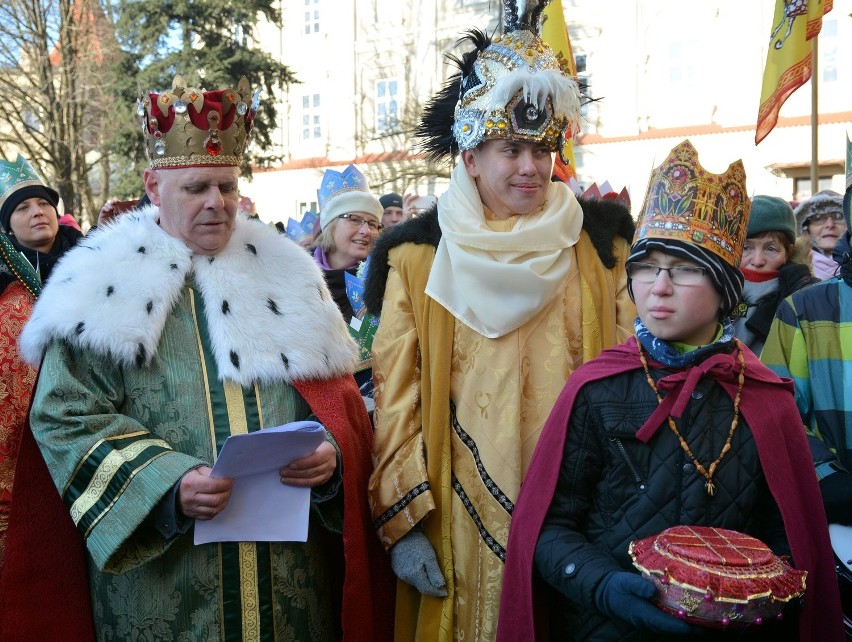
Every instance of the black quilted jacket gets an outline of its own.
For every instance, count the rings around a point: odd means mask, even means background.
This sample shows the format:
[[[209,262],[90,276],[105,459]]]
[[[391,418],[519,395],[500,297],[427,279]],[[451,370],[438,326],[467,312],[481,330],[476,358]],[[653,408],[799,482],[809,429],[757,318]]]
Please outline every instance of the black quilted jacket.
[[[778,554],[789,554],[780,513],[768,489],[751,432],[742,418],[732,440],[732,448],[717,469],[714,479],[717,489],[712,497],[705,492],[705,479],[698,473],[667,425],[663,425],[646,445],[635,438],[635,433],[657,406],[657,400],[641,369],[589,384],[579,392],[571,417],[557,489],[536,548],[536,567],[541,576],[560,593],[564,632],[553,639],[598,640],[652,639],[619,622],[609,621],[594,608],[593,594],[604,575],[615,570],[634,570],[628,552],[629,541],[651,536],[673,525],[708,525],[746,532],[766,542]],[[733,417],[733,403],[726,391],[707,378],[698,384],[682,418],[676,424],[700,463],[707,469],[723,448]],[[662,370],[652,370],[656,381],[667,373]],[[796,631],[792,616],[783,628]],[[776,630],[769,639],[781,639]]]

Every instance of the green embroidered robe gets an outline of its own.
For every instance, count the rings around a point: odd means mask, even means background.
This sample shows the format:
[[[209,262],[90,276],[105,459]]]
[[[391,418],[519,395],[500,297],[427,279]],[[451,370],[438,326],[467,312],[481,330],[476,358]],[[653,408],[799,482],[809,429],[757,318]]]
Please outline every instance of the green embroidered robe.
[[[357,350],[314,262],[305,252],[262,224],[239,219],[228,245],[214,257],[195,256],[177,239],[164,233],[156,224],[156,207],[122,217],[116,224],[90,235],[58,265],[21,336],[22,354],[32,362],[45,353],[31,413],[32,429],[58,490],[87,546],[95,629],[100,640],[327,640],[340,638],[342,493],[340,489],[341,461],[331,482],[312,492],[324,501],[313,503],[307,543],[248,543],[193,545],[192,528],[180,535],[175,524],[153,522],[166,514],[161,503],[186,471],[203,464],[212,465],[227,436],[308,418],[312,411],[293,386],[294,382],[330,379],[350,373]]]
[[[166,324],[158,353],[148,368],[122,367],[105,358],[78,352],[64,343],[53,343],[45,356],[31,422],[53,477],[85,538],[91,555],[90,574],[95,623],[99,639],[193,640],[325,640],[337,638],[338,615],[330,595],[332,580],[324,548],[330,536],[318,519],[321,511],[331,529],[340,531],[340,512],[336,501],[328,502],[312,515],[308,543],[228,543],[194,546],[191,532],[166,540],[154,526],[151,513],[157,502],[188,469],[203,463],[212,464],[224,440],[231,434],[308,418],[311,409],[290,385],[246,388],[219,381],[210,353],[198,296],[187,288]]]

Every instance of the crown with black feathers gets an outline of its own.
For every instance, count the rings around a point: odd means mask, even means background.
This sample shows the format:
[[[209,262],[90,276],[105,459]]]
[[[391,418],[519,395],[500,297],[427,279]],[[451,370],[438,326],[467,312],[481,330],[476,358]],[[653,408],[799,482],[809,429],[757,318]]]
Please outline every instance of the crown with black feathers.
[[[580,109],[580,89],[569,73],[566,63],[539,37],[541,15],[548,2],[504,0],[504,33],[493,38],[483,31],[474,29],[466,33],[456,46],[471,43],[474,47],[460,56],[447,56],[459,69],[427,104],[416,133],[420,140],[420,149],[432,160],[443,160],[489,139],[506,139],[544,143],[551,151],[558,152],[564,161],[566,145],[579,127]]]

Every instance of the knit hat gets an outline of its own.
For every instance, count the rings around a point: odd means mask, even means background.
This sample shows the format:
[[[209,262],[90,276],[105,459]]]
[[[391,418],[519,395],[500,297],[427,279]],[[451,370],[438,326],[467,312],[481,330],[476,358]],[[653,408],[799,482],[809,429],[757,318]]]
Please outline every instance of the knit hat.
[[[11,231],[10,224],[11,216],[17,206],[22,202],[30,198],[44,198],[56,209],[58,202],[58,193],[48,187],[39,185],[20,188],[6,198],[0,210],[0,224],[5,232]]]
[[[56,191],[46,186],[44,182],[28,161],[19,154],[14,162],[0,160],[0,224],[5,232],[10,231],[9,222],[14,209],[24,200],[36,197],[44,198],[56,208],[60,197]]]
[[[747,233],[747,237],[752,237],[768,232],[776,231],[784,233],[791,244],[795,242],[797,236],[796,221],[792,208],[784,199],[778,197],[765,195],[757,195],[753,198]]]
[[[324,173],[320,189],[318,191],[318,198],[320,209],[320,226],[323,231],[335,219],[344,214],[352,212],[362,212],[373,216],[380,222],[383,215],[383,208],[379,201],[369,190],[366,178],[360,170],[354,165],[350,165],[342,172],[330,169]]]
[[[822,190],[812,196],[798,205],[794,211],[795,216],[798,229],[804,232],[810,218],[818,214],[830,214],[843,213],[843,196],[832,190]]]
[[[716,254],[699,245],[674,239],[645,238],[633,243],[627,262],[641,261],[651,252],[655,250],[694,262],[698,265],[707,269],[712,283],[722,297],[721,306],[722,316],[728,316],[738,304],[741,297],[745,279],[739,269],[733,267]],[[632,279],[628,279],[628,292],[631,298],[635,302],[632,284]]]
[[[383,209],[390,207],[396,207],[403,208],[403,199],[401,195],[397,193],[390,193],[386,194],[379,198],[379,201]]]

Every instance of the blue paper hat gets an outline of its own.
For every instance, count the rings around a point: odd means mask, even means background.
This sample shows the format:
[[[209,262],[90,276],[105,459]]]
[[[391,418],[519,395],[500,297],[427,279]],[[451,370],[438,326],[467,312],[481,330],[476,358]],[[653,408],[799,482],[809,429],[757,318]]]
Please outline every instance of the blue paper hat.
[[[320,210],[320,228],[325,229],[330,222],[342,214],[353,212],[361,212],[375,216],[380,221],[383,213],[383,209],[378,199],[370,192],[366,177],[356,166],[350,165],[342,172],[330,169],[325,171],[318,194],[318,199]]]
[[[310,211],[308,211],[303,214],[303,217],[300,223],[300,227],[305,234],[314,234],[314,225],[319,217],[316,214]]]
[[[329,201],[336,196],[341,193],[354,190],[363,191],[369,191],[367,180],[363,173],[354,165],[350,165],[341,172],[331,169],[326,170],[323,176],[321,186],[318,192],[318,199],[320,210],[324,209]]]
[[[297,241],[297,242],[306,236],[303,231],[299,223],[292,218],[288,218],[285,235],[292,240]]]

